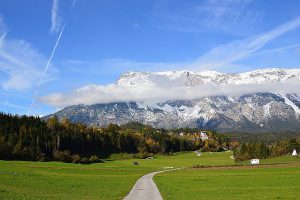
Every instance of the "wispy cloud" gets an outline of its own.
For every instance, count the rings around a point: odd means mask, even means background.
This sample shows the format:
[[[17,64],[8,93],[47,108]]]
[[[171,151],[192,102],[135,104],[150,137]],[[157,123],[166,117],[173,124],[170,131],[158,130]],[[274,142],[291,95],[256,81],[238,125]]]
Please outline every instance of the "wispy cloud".
[[[252,2],[251,0],[205,0],[193,4],[189,3],[181,4],[179,10],[173,9],[169,9],[174,2],[173,1],[169,2],[159,3],[154,9],[152,21],[155,27],[163,29],[168,29],[177,31],[188,32],[202,32],[205,30],[212,30],[223,31],[238,34],[245,34],[244,32],[249,29],[250,26],[255,24],[262,14],[262,12],[257,10],[253,10],[249,8]],[[238,29],[237,28],[236,24],[239,24]]]
[[[24,110],[28,108],[15,104],[5,101],[0,101],[0,105],[7,107],[11,107],[12,108]]]
[[[73,1],[70,12],[64,24],[63,25],[62,29],[61,29],[57,39],[53,48],[50,56],[47,61],[43,71],[41,74],[39,81],[38,81],[35,89],[33,95],[32,101],[28,109],[28,110],[27,114],[29,115],[34,104],[36,100],[36,98],[38,94],[41,84],[43,83],[46,76],[49,68],[51,64],[51,62],[53,58],[57,48],[60,42],[62,36],[64,32],[66,25],[68,22],[70,14],[74,6],[75,6],[76,0],[73,0]]]
[[[269,31],[253,36],[246,37],[242,39],[236,40],[230,42],[216,47],[194,60],[180,63],[148,62],[143,62],[124,59],[114,59],[91,62],[71,60],[65,63],[72,66],[73,70],[77,70],[75,66],[84,67],[84,71],[90,73],[95,73],[99,68],[103,68],[105,67],[110,69],[114,72],[125,72],[129,70],[134,70],[139,71],[140,68],[146,71],[171,70],[184,69],[196,71],[207,70],[219,70],[224,71],[224,69],[231,70],[230,68],[239,67],[245,67],[238,63],[238,62],[244,59],[262,54],[266,55],[269,54],[278,53],[289,50],[295,49],[294,52],[298,48],[300,44],[294,44],[276,47],[265,50],[262,48],[277,38],[300,27],[300,16],[292,20],[281,25]]]
[[[29,43],[27,41],[16,39],[6,39],[6,33],[3,33],[0,38],[0,69],[4,74],[0,83],[0,84],[4,90],[16,90],[23,91],[32,88],[34,84],[39,78],[39,76],[42,71],[41,67],[46,61],[45,57]],[[52,79],[56,70],[54,67],[46,76],[46,77],[43,81],[43,83],[48,81]]]
[[[278,82],[259,84],[243,84],[239,85],[233,84],[219,84],[209,83],[191,87],[179,86],[171,81],[167,84],[163,84],[159,81],[153,83],[145,86],[145,84],[134,86],[127,86],[111,84],[107,85],[88,85],[75,90],[68,94],[56,93],[45,96],[40,99],[43,102],[56,107],[61,108],[72,105],[83,104],[89,105],[99,103],[124,102],[129,102],[133,101],[138,102],[163,102],[171,99],[174,100],[178,99],[182,100],[187,99],[192,99],[204,97],[224,95],[236,97],[246,94],[251,94],[261,92],[284,93],[293,93],[300,94],[300,80],[292,80],[284,83]]]
[[[271,41],[286,33],[296,29],[300,27],[300,17],[298,17],[286,23],[279,26],[272,30],[255,36],[247,37],[243,39],[234,41],[227,44],[221,45],[211,50],[203,55],[193,63],[194,68],[198,68],[201,67],[207,69],[216,69],[229,66],[235,64],[233,63],[242,59],[250,56],[257,52],[261,49],[267,44]]]
[[[0,13],[0,33],[2,34],[6,32],[7,28],[6,27],[6,23],[5,25],[4,19]]]
[[[154,72],[155,71],[168,70],[183,69],[189,67],[190,63],[184,63],[157,62],[145,62],[134,60],[125,59],[119,58],[113,59],[108,59],[97,61],[74,60],[67,60],[61,63],[62,67],[63,65],[65,71],[89,75],[96,75],[119,74],[130,71],[140,71],[141,68],[144,71],[150,71]],[[100,70],[104,68],[106,70]]]
[[[25,99],[29,99],[27,96],[19,94],[7,92],[0,91],[0,94],[4,96],[13,97]]]
[[[54,0],[52,1],[51,18],[51,27],[50,31],[53,32],[58,32],[61,26],[60,19],[58,14],[59,8],[59,4],[58,0]]]
[[[40,99],[43,102],[60,108],[71,105],[78,104],[90,104],[116,102],[141,101],[163,101],[171,99],[180,99],[185,98],[189,99],[207,96],[221,95],[238,96],[243,94],[247,94],[261,92],[292,93],[300,94],[300,81],[289,81],[291,82],[279,83],[232,85],[228,84],[224,85],[220,84],[203,84],[199,86],[189,88],[176,86],[175,84],[171,84],[164,88],[161,84],[151,85],[147,87],[142,86],[132,87],[122,86],[113,84],[103,85],[88,85],[75,90],[68,94],[56,93],[45,96]],[[170,67],[182,69],[185,65],[185,69],[192,69],[197,71],[205,69],[218,69],[235,65],[237,61],[260,53],[262,54],[273,53],[277,51],[281,52],[288,49],[295,49],[300,45],[296,44],[260,51],[266,44],[284,34],[300,27],[300,17],[296,18],[269,31],[255,36],[247,37],[241,40],[237,40],[224,45],[218,46],[202,56],[194,62],[184,63],[149,63],[137,62],[119,59],[111,60],[101,63],[101,65],[121,67],[122,66],[142,66],[143,69],[147,68],[151,71],[156,71],[155,66],[166,68]],[[68,61],[71,63],[81,65],[85,63],[81,61]]]
[[[248,7],[252,2],[252,0],[206,0],[202,5],[196,6],[195,11],[199,14],[197,15],[206,16],[203,20],[203,24],[208,27],[215,28],[220,28],[225,30],[229,27],[231,28],[235,25],[242,21],[244,23],[248,25],[254,23],[260,17],[261,13],[260,11],[254,10],[249,9]]]
[[[207,70],[209,69],[222,71],[227,70],[231,71],[232,69],[237,67],[241,68],[242,67],[250,69],[254,66],[246,66],[237,62],[247,58],[262,55],[272,55],[275,53],[281,53],[289,50],[296,51],[300,46],[300,44],[293,44],[282,46],[278,46],[268,49],[262,48],[277,38],[284,34],[294,30],[300,27],[300,16],[267,32],[237,40],[232,41],[228,43],[217,46],[194,60],[183,62],[144,62],[136,60],[131,60],[119,58],[96,61],[72,60],[68,60],[63,62],[64,69],[74,72],[87,75],[100,73],[100,75],[107,74],[119,74],[128,71],[140,71],[141,68],[144,71],[154,71],[177,70],[183,69],[196,71]],[[258,62],[256,65],[260,65]],[[99,70],[104,69],[106,70]]]

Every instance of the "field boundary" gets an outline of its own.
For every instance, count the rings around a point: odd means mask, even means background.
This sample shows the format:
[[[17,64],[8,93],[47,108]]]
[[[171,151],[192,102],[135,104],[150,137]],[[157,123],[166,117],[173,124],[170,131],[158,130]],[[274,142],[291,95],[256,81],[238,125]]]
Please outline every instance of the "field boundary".
[[[291,164],[283,163],[280,163],[276,164],[269,164],[251,165],[241,165],[223,166],[210,166],[192,167],[188,168],[194,170],[199,170],[203,169],[207,170],[208,169],[218,169],[222,170],[223,169],[241,169],[246,168],[244,169],[251,168],[272,168],[289,167],[300,167],[300,164]]]

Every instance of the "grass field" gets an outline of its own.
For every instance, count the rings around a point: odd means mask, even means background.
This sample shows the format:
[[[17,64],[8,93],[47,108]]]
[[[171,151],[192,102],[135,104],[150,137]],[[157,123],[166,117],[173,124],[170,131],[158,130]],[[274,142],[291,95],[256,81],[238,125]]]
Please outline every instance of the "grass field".
[[[233,161],[229,158],[232,152],[216,153],[206,153],[201,157],[197,157],[194,152],[177,153],[173,156],[157,156],[156,158],[147,160],[115,160],[97,164],[88,165],[70,164],[54,162],[33,162],[11,161],[0,161],[0,199],[10,199],[14,200],[19,199],[103,199],[107,200],[112,199],[122,199],[130,190],[139,177],[149,172],[161,170],[166,167],[181,167],[192,166],[199,163],[203,165],[232,165]],[[132,165],[132,161],[137,161],[141,164],[137,166]],[[116,159],[116,154],[111,157]]]
[[[270,165],[256,167],[246,166],[242,166],[215,168],[188,169],[164,173],[158,175],[154,178],[165,200],[181,200],[185,199],[192,200],[199,200],[201,199],[210,200],[243,199],[299,199],[300,195],[300,158],[298,157],[285,156],[285,157],[262,160],[262,164],[268,164]]]
[[[162,194],[165,199],[245,199],[250,195],[256,199],[296,199],[300,194],[296,188],[300,188],[300,158],[286,157],[270,159],[261,161],[266,164],[285,164],[258,168],[232,167],[235,164],[231,158],[232,152],[212,153],[203,153],[201,157],[197,157],[194,152],[182,152],[171,156],[158,156],[153,159],[145,160],[134,159],[122,160],[116,160],[121,155],[112,155],[106,163],[86,165],[49,162],[0,161],[0,199],[7,199],[11,200],[24,199],[99,199],[103,200],[118,199],[124,198],[139,177],[149,172],[156,171],[170,167],[178,168],[176,167],[186,168],[181,170],[159,174],[154,178]],[[206,166],[225,166],[225,168],[212,168],[194,169],[190,167],[195,165]],[[133,160],[141,164],[136,166],[132,165]]]

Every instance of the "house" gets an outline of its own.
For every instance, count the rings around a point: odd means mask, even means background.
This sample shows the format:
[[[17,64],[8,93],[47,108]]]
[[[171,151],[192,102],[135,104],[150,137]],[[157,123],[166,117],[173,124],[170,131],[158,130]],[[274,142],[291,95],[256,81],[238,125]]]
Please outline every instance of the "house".
[[[197,151],[193,151],[198,155],[196,156],[201,156],[202,154],[198,149]]]
[[[294,148],[292,155],[293,156],[297,156],[297,152]]]
[[[181,136],[184,136],[184,133],[182,132],[178,134]]]
[[[260,160],[258,159],[251,159],[250,164],[253,165],[258,165],[260,162]]]
[[[205,141],[203,140],[208,140],[209,138],[207,134],[207,132],[202,131],[201,130],[200,135],[201,140]]]

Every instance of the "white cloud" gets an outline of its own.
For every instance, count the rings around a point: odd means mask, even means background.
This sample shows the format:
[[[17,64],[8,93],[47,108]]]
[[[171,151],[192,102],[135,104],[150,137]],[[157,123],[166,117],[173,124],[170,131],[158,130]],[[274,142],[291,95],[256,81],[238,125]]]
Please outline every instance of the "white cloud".
[[[100,71],[103,73],[122,73],[131,70],[139,71],[139,69],[143,69],[143,71],[151,71],[174,70],[181,69],[194,70],[196,71],[209,69],[225,71],[225,69],[230,70],[237,68],[249,68],[249,66],[245,66],[237,63],[237,62],[247,58],[256,56],[260,54],[269,55],[273,55],[274,52],[279,53],[284,51],[296,49],[300,44],[295,44],[272,48],[267,50],[262,50],[267,44],[286,33],[294,30],[300,27],[300,16],[271,30],[257,35],[248,37],[230,42],[216,47],[201,56],[193,61],[178,63],[150,62],[145,62],[123,59],[110,59],[106,60],[89,62],[90,61],[70,60],[63,63],[66,67],[71,66],[69,70],[75,71],[73,70],[82,71],[81,73],[96,73],[101,68],[107,68],[111,70]],[[84,67],[83,72],[80,68]]]
[[[223,31],[236,34],[245,34],[244,32],[249,29],[251,25],[255,25],[255,22],[261,17],[262,13],[259,11],[250,9],[249,6],[253,2],[250,0],[204,0],[193,4],[189,3],[181,3],[179,10],[177,10],[170,5],[170,3],[160,3],[155,7],[153,19],[151,19],[155,27],[163,29],[168,29],[177,31],[188,32],[203,32],[203,28],[211,30]],[[174,4],[174,1],[171,1],[171,4]],[[239,25],[237,29],[237,24]]]
[[[296,29],[300,27],[300,17],[298,17],[286,23],[281,25],[274,29],[268,32],[263,33],[259,35],[248,37],[244,39],[240,40],[236,40],[227,44],[222,45],[215,48],[203,55],[196,61],[192,64],[196,67],[202,66],[208,69],[214,69],[231,66],[234,62],[250,56],[258,51],[268,43],[276,38],[286,33]]]
[[[229,26],[231,27],[241,21],[247,22],[247,24],[255,22],[260,15],[260,11],[257,11],[246,9],[251,3],[251,0],[207,0],[202,4],[196,7],[195,9],[199,15],[205,15],[204,22],[203,22],[205,26],[216,28],[221,28],[225,29]]]
[[[28,115],[29,115],[34,104],[36,100],[36,98],[38,94],[40,87],[47,75],[47,73],[51,64],[51,62],[53,58],[60,41],[62,34],[63,36],[64,29],[66,24],[64,24],[57,39],[53,49],[52,50],[50,57],[48,59],[42,72],[35,88],[33,96],[32,101],[28,109]]]
[[[139,69],[143,69],[145,71],[150,71],[154,72],[157,71],[161,71],[187,68],[191,63],[175,63],[153,62],[142,62],[138,61],[119,58],[115,59],[109,59],[98,61],[71,60],[67,60],[61,63],[62,66],[64,66],[64,69],[70,72],[74,72],[87,75],[96,75],[115,74],[119,74],[124,73],[130,71],[139,71]],[[106,70],[100,70],[104,68]]]
[[[29,89],[33,87],[35,82],[40,79],[38,78],[42,72],[42,67],[46,62],[45,57],[29,43],[27,41],[15,39],[6,39],[6,34],[4,33],[0,38],[0,71],[4,73],[2,77],[1,85],[3,89],[7,90],[11,90],[11,89],[20,91]],[[52,75],[56,72],[54,68],[47,76],[43,83],[48,81],[52,79]]]
[[[178,87],[171,84],[166,86],[160,84],[147,87],[129,87],[112,84],[106,85],[88,85],[73,91],[67,94],[56,93],[40,98],[42,102],[61,108],[67,106],[77,104],[88,104],[118,102],[139,101],[153,101],[158,102],[173,99],[188,99],[206,96],[224,95],[235,96],[260,92],[287,93],[295,93],[300,94],[300,81],[291,81],[293,82],[279,83],[256,84],[240,85],[205,84],[195,87]],[[271,49],[267,51],[260,51],[263,47],[271,41],[288,32],[296,29],[300,27],[300,17],[298,17],[270,31],[254,36],[239,40],[234,41],[227,44],[216,47],[193,62],[187,63],[149,63],[137,62],[119,59],[103,61],[101,64],[103,65],[119,67],[136,66],[150,69],[151,72],[159,67],[165,68],[169,67],[182,69],[182,67],[198,71],[202,69],[219,69],[224,67],[237,65],[235,62],[259,53],[271,53],[274,51],[279,51],[296,48],[298,44]],[[86,63],[81,61],[68,61],[80,65]]]
[[[0,105],[2,105],[6,107],[11,107],[12,108],[24,110],[28,108],[19,105],[13,104],[9,102],[5,101],[0,101]]]
[[[3,18],[0,13],[0,34],[1,34],[5,33],[7,29]]]
[[[49,57],[42,72],[39,80],[34,91],[32,100],[30,105],[28,109],[27,115],[29,115],[38,95],[41,84],[43,83],[46,77],[53,58],[58,47],[65,28],[68,22],[70,15],[70,14],[74,7],[76,3],[76,0],[73,0],[73,1],[70,12],[60,31],[53,48]],[[53,1],[53,5],[59,3],[55,0]],[[54,14],[57,15],[57,10],[55,10],[54,8]],[[55,7],[57,9],[57,4],[56,6],[52,6]]]
[[[53,32],[58,32],[61,26],[60,19],[58,15],[59,5],[58,0],[53,0],[52,4],[51,15],[51,27],[50,31]]]
[[[60,108],[72,105],[83,104],[89,105],[99,103],[124,102],[136,101],[137,102],[143,101],[152,102],[163,102],[171,99],[173,100],[178,99],[182,100],[187,99],[193,99],[202,97],[223,95],[230,96],[237,96],[261,92],[284,93],[293,93],[300,94],[300,81],[294,81],[296,80],[283,83],[248,84],[237,85],[233,84],[216,84],[210,83],[192,87],[175,86],[171,84],[169,85],[154,84],[147,87],[141,86],[124,86],[112,84],[106,85],[89,85],[75,90],[68,94],[55,93],[40,98],[41,101],[50,105]]]

